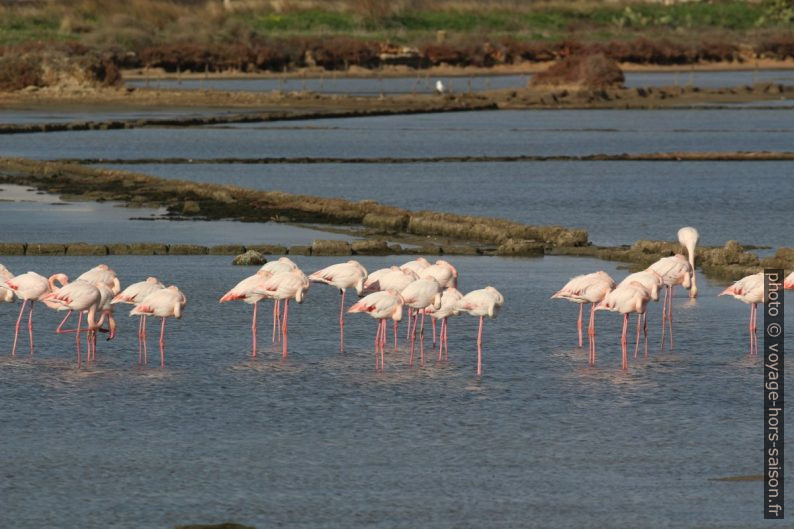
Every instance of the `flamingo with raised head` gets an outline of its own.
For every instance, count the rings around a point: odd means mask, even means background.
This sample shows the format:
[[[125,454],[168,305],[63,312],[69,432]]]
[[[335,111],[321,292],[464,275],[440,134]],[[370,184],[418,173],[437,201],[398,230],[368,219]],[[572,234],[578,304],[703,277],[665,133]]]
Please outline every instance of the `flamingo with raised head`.
[[[266,282],[273,274],[268,271],[260,269],[257,273],[250,276],[242,280],[234,287],[220,298],[220,303],[224,303],[233,300],[240,300],[253,305],[253,313],[251,329],[252,333],[252,357],[256,357],[257,347],[257,309],[259,301],[267,297],[265,294],[255,294],[254,291],[264,291]],[[274,330],[277,316],[274,304]]]
[[[665,336],[665,322],[669,323],[670,345],[670,351],[673,347],[673,320],[672,316],[674,289],[676,285],[683,285],[685,289],[690,289],[692,284],[693,269],[686,258],[680,254],[659,259],[647,269],[661,276],[665,289],[665,297],[663,302],[662,323],[661,350],[664,350]]]
[[[116,304],[121,303],[135,305],[141,302],[149,295],[165,287],[156,277],[148,277],[145,281],[141,281],[130,285],[112,298],[111,304]],[[139,345],[139,364],[144,364],[148,363],[148,356],[146,338],[146,322],[147,316],[142,314],[139,319],[138,337]]]
[[[16,349],[21,321],[26,307],[29,301],[28,329],[29,333],[30,354],[34,354],[33,323],[33,310],[35,301],[42,299],[42,298],[53,290],[55,281],[59,281],[58,277],[54,276],[49,279],[35,272],[30,271],[26,273],[9,279],[4,282],[5,287],[13,291],[16,297],[22,299],[23,303],[15,327],[15,334],[12,349],[12,356],[15,356]]]
[[[180,291],[178,287],[173,285],[153,292],[147,296],[137,305],[130,311],[130,316],[141,315],[162,317],[160,340],[159,338],[161,362],[161,368],[164,368],[164,361],[165,357],[164,348],[164,335],[166,318],[172,317],[177,319],[181,319],[182,313],[187,301],[186,296]]]
[[[695,265],[696,247],[699,240],[699,232],[693,227],[683,227],[678,232],[678,239],[681,245],[685,247],[687,251],[688,262],[689,262],[692,272],[690,294],[690,298],[697,298],[697,293]]]
[[[439,331],[439,337],[438,360],[441,361],[442,357],[442,350],[446,352],[446,357],[448,357],[448,317],[456,315],[455,312],[458,302],[463,298],[463,294],[454,287],[448,287],[442,291],[439,309],[435,309],[432,305],[425,309],[426,313],[430,315],[434,320],[441,320],[441,325]]]
[[[462,312],[466,312],[471,315],[479,317],[479,327],[477,341],[478,356],[477,359],[477,375],[480,376],[482,372],[482,338],[484,317],[495,318],[504,303],[504,297],[498,290],[491,286],[488,286],[482,289],[472,291],[463,296],[458,302],[456,306],[456,313]]]
[[[750,356],[758,353],[757,337],[756,333],[757,325],[757,303],[764,303],[764,276],[763,271],[759,273],[743,277],[718,295],[730,295],[743,302],[751,305],[749,324],[750,344]]]
[[[422,321],[420,331],[420,365],[424,367],[424,357],[423,340],[425,308],[432,305],[436,309],[440,307],[441,297],[441,288],[437,281],[431,277],[415,280],[404,288],[401,294],[405,303],[409,308],[409,314],[412,308],[415,310],[413,325],[411,329],[411,344],[410,365],[413,365],[413,359],[415,348],[417,320],[419,319],[419,310],[422,314]]]
[[[372,317],[379,320],[375,340],[376,370],[378,366],[378,352],[380,352],[380,368],[384,369],[384,348],[386,340],[386,320],[391,319],[396,322],[400,321],[402,317],[404,301],[400,294],[395,290],[390,289],[388,290],[375,292],[366,296],[361,299],[348,309],[348,313],[356,313],[361,312],[369,314]]]
[[[367,278],[367,271],[360,263],[354,260],[349,261],[332,265],[313,273],[308,278],[312,282],[324,283],[335,287],[340,290],[341,297],[339,322],[340,328],[340,351],[344,351],[344,305],[346,288],[355,288],[357,295],[361,296],[364,289],[364,283]]]
[[[282,357],[286,359],[288,348],[288,328],[289,300],[294,299],[298,304],[302,303],[309,288],[310,284],[310,280],[301,270],[296,268],[288,272],[282,272],[275,274],[267,280],[263,286],[262,290],[256,290],[252,292],[255,295],[263,294],[270,299],[284,300],[284,312],[281,324],[282,342]]]
[[[647,305],[651,298],[650,291],[637,281],[619,286],[607,294],[603,300],[595,306],[594,310],[607,310],[623,314],[624,318],[621,337],[622,359],[622,369],[628,369],[627,338],[628,321],[631,313],[643,314],[646,311]],[[640,321],[638,318],[637,333],[637,343],[639,342],[640,328]]]
[[[590,319],[588,328],[589,360],[592,365],[594,361],[596,344],[595,339],[595,320],[594,309],[595,305],[604,299],[608,292],[615,288],[615,281],[605,271],[598,271],[593,273],[581,275],[574,277],[561,289],[552,295],[550,299],[564,299],[579,304],[579,313],[577,322],[578,338],[578,346],[582,348],[583,342],[582,338],[583,312],[584,304],[590,303]]]

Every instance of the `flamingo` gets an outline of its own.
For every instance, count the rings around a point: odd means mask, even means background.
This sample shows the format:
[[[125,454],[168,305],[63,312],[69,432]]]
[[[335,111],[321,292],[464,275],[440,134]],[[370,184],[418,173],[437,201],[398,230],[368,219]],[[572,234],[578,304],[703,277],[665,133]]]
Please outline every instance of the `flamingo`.
[[[784,289],[789,290],[794,290],[794,273],[793,271],[790,275],[785,278],[784,283]]]
[[[669,321],[670,343],[670,351],[673,347],[672,314],[672,303],[674,291],[674,287],[679,284],[683,285],[685,288],[690,289],[692,285],[693,269],[687,259],[680,254],[659,259],[647,269],[660,275],[665,288],[665,298],[663,304],[661,349],[664,350],[665,332],[665,321]]]
[[[16,348],[20,326],[23,314],[28,301],[30,302],[28,321],[28,325],[30,348],[30,354],[32,355],[34,351],[33,326],[33,309],[35,301],[42,299],[45,295],[51,292],[55,288],[54,284],[59,278],[55,276],[49,279],[42,276],[35,272],[30,271],[26,273],[9,279],[4,282],[4,286],[13,291],[16,296],[24,301],[23,302],[15,328],[15,335],[12,350],[12,356],[15,356]]]
[[[420,279],[422,278],[433,277],[439,284],[443,288],[451,287],[456,288],[457,286],[458,273],[455,267],[445,260],[438,260],[433,264],[424,268],[418,273]]]
[[[97,311],[101,311],[100,307],[103,295],[98,286],[104,283],[98,282],[93,283],[78,279],[42,296],[42,300],[47,302],[51,306],[59,305],[69,310],[78,312],[78,322],[75,330],[62,330],[65,319],[61,323],[56,331],[57,334],[76,332],[76,356],[78,367],[82,362],[82,357],[80,349],[80,333],[85,332],[89,333],[98,328],[102,324],[96,320]],[[92,336],[90,333],[87,337],[87,361],[92,360]],[[84,330],[81,329],[84,311],[87,313],[87,323],[88,327]]]
[[[78,276],[76,280],[83,280],[92,283],[100,282],[105,284],[113,291],[114,295],[119,293],[121,289],[120,283],[116,273],[105,264],[100,264]]]
[[[293,299],[298,303],[302,303],[311,282],[300,269],[296,268],[288,272],[282,272],[275,274],[268,279],[263,286],[262,290],[254,290],[252,294],[257,295],[264,294],[266,297],[277,300],[284,300],[284,315],[281,326],[282,338],[282,358],[287,358],[288,334],[288,314],[289,300]]]
[[[551,296],[551,299],[565,299],[579,304],[579,315],[577,323],[578,335],[578,345],[581,349],[583,344],[582,334],[583,305],[591,303],[589,327],[588,328],[589,360],[591,364],[595,362],[595,318],[594,311],[595,305],[604,299],[608,292],[615,288],[615,281],[605,271],[598,271],[590,274],[580,275],[573,278],[560,290]]]
[[[414,260],[406,262],[398,267],[401,269],[407,269],[412,271],[418,275],[424,269],[432,265],[428,260],[423,257],[419,257]],[[412,315],[412,310],[408,309],[408,327],[406,337],[407,340],[410,336]]]
[[[498,313],[504,303],[504,297],[498,290],[490,286],[481,289],[472,291],[463,296],[458,302],[456,306],[456,313],[465,312],[474,316],[479,316],[479,327],[477,341],[478,354],[477,365],[477,375],[480,376],[482,371],[482,339],[483,323],[484,317],[494,318]]]
[[[4,286],[5,282],[15,277],[4,265],[0,264],[0,303],[5,302],[13,302],[14,298],[14,294],[13,290]]]
[[[233,288],[220,298],[220,304],[232,300],[242,300],[247,303],[253,305],[252,332],[252,357],[256,357],[257,346],[257,307],[259,302],[267,296],[264,294],[253,294],[255,290],[264,291],[266,281],[274,274],[266,270],[260,269],[257,273],[242,280]],[[274,306],[274,329],[276,324],[276,311]]]
[[[156,277],[148,277],[145,281],[141,281],[130,285],[121,292],[115,295],[111,301],[111,305],[120,303],[136,305],[142,301],[150,294],[165,287]],[[141,315],[139,321],[138,337],[139,343],[139,364],[143,364],[148,363],[146,340],[146,315]]]
[[[747,276],[739,280],[719,294],[720,296],[725,295],[730,295],[743,302],[751,305],[749,325],[750,341],[750,355],[757,354],[758,351],[756,329],[757,329],[757,303],[764,303],[764,276],[763,271],[759,273]]]
[[[699,238],[699,232],[693,227],[683,227],[678,232],[678,240],[687,250],[688,261],[692,271],[690,294],[690,298],[697,298],[697,292],[695,268],[695,251]]]
[[[633,282],[637,282],[644,286],[649,292],[650,300],[655,301],[659,301],[659,288],[663,286],[663,281],[661,276],[651,270],[645,270],[631,274],[622,280],[618,287],[627,285]],[[647,338],[647,311],[638,315],[638,325],[639,327],[641,318],[644,336],[645,350],[645,355],[647,356],[647,347],[648,343]],[[636,359],[639,345],[639,335],[638,333],[634,355]]]
[[[442,291],[439,309],[435,309],[432,305],[425,309],[426,313],[430,314],[434,321],[437,319],[441,320],[441,326],[439,332],[439,343],[438,360],[441,361],[442,357],[442,348],[448,354],[448,345],[447,336],[448,318],[455,315],[455,308],[464,295],[454,287],[448,287]]]
[[[418,279],[418,275],[409,268],[402,268],[395,266],[377,270],[373,273],[369,274],[364,284],[364,291],[368,293],[385,290],[394,290],[400,293],[411,283]],[[394,349],[396,350],[398,345],[397,330],[398,320],[393,321]]]
[[[378,366],[378,351],[380,351],[380,368],[384,369],[384,347],[386,340],[386,320],[389,318],[396,322],[400,321],[402,317],[404,301],[400,294],[396,290],[390,289],[388,290],[375,292],[366,296],[361,299],[348,309],[348,313],[355,313],[362,312],[367,313],[372,317],[379,320],[378,327],[375,338],[376,370]]]
[[[272,275],[280,272],[287,272],[298,268],[297,264],[287,257],[280,257],[275,261],[271,261],[262,266],[259,270],[270,272]],[[280,300],[274,300],[273,312],[274,311],[273,317],[274,323],[273,322],[272,339],[273,343],[275,343],[277,338],[280,339],[281,335],[277,333],[277,329],[280,324]]]
[[[413,365],[413,359],[415,347],[416,335],[416,329],[419,311],[421,310],[422,314],[422,322],[420,330],[420,365],[424,367],[424,357],[423,340],[425,308],[432,305],[436,309],[440,307],[441,297],[441,288],[437,281],[431,277],[419,279],[409,284],[401,293],[405,303],[409,308],[409,314],[411,309],[415,309],[414,320],[413,325],[410,331],[411,339],[411,347],[410,364]]]
[[[354,288],[359,296],[363,294],[364,283],[367,278],[367,271],[361,264],[354,260],[351,260],[344,263],[335,264],[313,273],[309,277],[309,281],[328,284],[340,289],[341,298],[339,323],[340,327],[340,351],[344,351],[344,311],[345,291],[349,288]]]
[[[178,287],[172,285],[168,287],[154,291],[148,295],[130,311],[130,316],[141,315],[162,317],[161,331],[159,343],[160,347],[161,364],[161,368],[164,368],[164,335],[166,318],[171,317],[178,319],[182,317],[182,312],[187,302],[186,296],[180,291]]]
[[[606,295],[604,299],[596,305],[594,310],[608,310],[614,312],[618,312],[624,315],[621,340],[622,354],[622,369],[628,369],[627,340],[627,331],[629,318],[631,313],[644,314],[651,296],[650,291],[639,282],[633,280],[631,283],[625,284],[616,288]],[[638,318],[637,333],[637,343],[639,342],[640,326],[640,321]]]

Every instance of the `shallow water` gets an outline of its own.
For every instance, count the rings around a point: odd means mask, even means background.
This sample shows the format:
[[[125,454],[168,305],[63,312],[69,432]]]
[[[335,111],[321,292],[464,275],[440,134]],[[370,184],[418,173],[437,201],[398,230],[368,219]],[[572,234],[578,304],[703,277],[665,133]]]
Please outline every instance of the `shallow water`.
[[[533,224],[556,224],[587,229],[593,243],[607,245],[629,244],[644,238],[671,240],[682,225],[693,225],[699,227],[702,245],[721,245],[732,239],[755,245],[794,246],[794,233],[790,228],[790,208],[794,200],[794,187],[788,183],[792,164],[787,162],[555,162],[376,164],[265,164],[115,165],[111,167],[174,178],[333,197],[340,196],[353,200],[370,199],[415,210],[425,209],[497,217]]]
[[[336,323],[339,295],[333,288],[313,285],[304,304],[291,307],[290,357],[284,362],[269,348],[269,304],[262,305],[259,357],[250,359],[250,306],[216,303],[222,293],[253,270],[232,267],[227,257],[152,257],[110,256],[105,259],[127,284],[149,274],[180,285],[190,299],[182,321],[166,323],[167,368],[137,366],[135,322],[121,315],[119,339],[100,343],[97,364],[76,370],[72,338],[51,334],[59,320],[54,313],[36,308],[37,354],[28,359],[24,337],[18,358],[1,357],[0,460],[1,526],[19,528],[62,527],[167,527],[183,523],[214,523],[231,520],[259,527],[417,527],[527,527],[576,528],[699,527],[730,528],[767,527],[761,516],[761,482],[714,482],[711,478],[761,473],[761,361],[747,356],[746,305],[716,296],[722,286],[699,278],[700,296],[693,305],[680,292],[675,301],[675,352],[658,353],[658,303],[650,308],[650,357],[631,358],[628,372],[620,371],[618,315],[598,313],[598,367],[588,368],[585,351],[574,349],[576,306],[547,298],[572,275],[604,268],[617,279],[625,275],[609,262],[553,257],[534,259],[456,258],[462,291],[493,284],[508,300],[500,316],[486,322],[484,376],[475,377],[475,318],[460,317],[450,322],[450,361],[438,363],[430,354],[424,368],[407,366],[407,350],[387,351],[385,373],[375,373],[371,347],[375,322],[359,314],[346,318],[347,353],[339,354]],[[12,271],[66,272],[72,276],[97,263],[92,258],[5,257],[3,261]],[[8,351],[16,306],[0,305],[0,341]],[[307,272],[332,263],[335,258],[295,258]],[[372,257],[360,259],[371,271],[396,260]],[[150,352],[156,350],[157,322],[150,323]]]
[[[435,92],[436,81],[441,80],[447,89],[455,93],[526,87],[532,75],[491,75],[466,77],[458,76],[432,76],[424,74],[407,77],[365,78],[348,78],[331,75],[323,77],[283,79],[249,79],[131,80],[126,82],[126,86],[162,89],[243,91],[304,91],[371,96],[383,94],[415,94]],[[649,72],[645,73],[633,72],[625,73],[625,85],[629,87],[679,86],[690,85],[706,88],[723,88],[749,85],[759,82],[769,82],[787,85],[794,84],[794,70],[756,70],[749,71]]]
[[[129,208],[106,202],[64,202],[54,195],[40,194],[27,187],[4,184],[0,186],[0,242],[83,242],[100,244],[142,242],[152,242],[168,244],[198,244],[205,245],[228,244],[272,244],[293,245],[310,244],[315,239],[351,239],[346,236],[273,222],[263,223],[251,223],[232,221],[176,221],[155,219],[168,212],[163,208]]]
[[[583,155],[600,153],[757,150],[788,151],[794,143],[794,110],[737,109],[733,110],[596,110],[584,111],[564,110],[488,111],[257,123],[184,129],[160,128],[58,132],[6,135],[0,142],[0,155],[47,159],[72,158],[159,158],[176,156],[194,159],[222,157],[393,157],[558,155]]]

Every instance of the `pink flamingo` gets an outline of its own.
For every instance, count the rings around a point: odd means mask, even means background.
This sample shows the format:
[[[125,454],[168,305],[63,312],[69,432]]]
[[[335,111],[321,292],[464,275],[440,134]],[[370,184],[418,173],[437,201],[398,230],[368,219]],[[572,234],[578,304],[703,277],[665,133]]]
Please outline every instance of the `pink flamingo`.
[[[595,360],[595,318],[594,311],[595,305],[604,299],[608,292],[615,288],[615,281],[605,271],[598,271],[590,274],[580,275],[573,278],[560,290],[551,296],[551,299],[565,299],[579,304],[579,314],[577,323],[578,337],[578,345],[581,349],[583,344],[582,335],[583,306],[587,303],[591,304],[588,331],[589,353],[589,361],[592,365]]]
[[[147,296],[137,305],[130,311],[130,316],[141,315],[162,317],[161,331],[159,343],[160,347],[161,364],[161,368],[164,368],[164,335],[166,318],[171,317],[178,319],[182,317],[182,312],[187,302],[186,296],[174,285],[153,292]]]
[[[622,280],[618,287],[628,285],[634,282],[638,282],[649,291],[650,300],[655,301],[659,301],[659,288],[663,286],[663,280],[658,274],[650,270],[645,270],[631,274]],[[644,336],[644,345],[645,357],[648,353],[647,326],[647,311],[638,315],[638,327],[642,319],[642,324]],[[639,344],[639,335],[638,333],[634,354],[635,358],[637,357]]]
[[[698,290],[696,284],[695,261],[695,254],[696,246],[699,240],[699,232],[693,227],[683,227],[678,232],[678,240],[687,250],[688,261],[692,272],[690,294],[690,298],[696,298]]]
[[[480,376],[482,371],[482,334],[484,317],[494,318],[498,313],[504,303],[504,297],[498,290],[490,286],[488,286],[483,289],[475,290],[464,295],[455,308],[457,312],[466,312],[471,315],[479,317],[479,327],[477,341],[478,354],[477,365],[477,375]]]
[[[9,279],[4,282],[5,287],[11,289],[17,297],[24,300],[15,327],[15,335],[12,350],[12,356],[15,356],[17,342],[21,322],[26,305],[30,301],[28,321],[28,326],[30,346],[30,354],[34,354],[33,323],[33,309],[35,301],[39,300],[49,293],[55,288],[54,283],[58,278],[54,276],[50,280],[34,272],[29,272]]]
[[[77,280],[83,280],[92,283],[100,282],[105,284],[113,291],[114,295],[119,293],[121,289],[120,283],[116,273],[105,264],[100,264],[78,276]]]
[[[622,354],[622,369],[628,369],[627,338],[627,333],[629,317],[631,313],[643,314],[646,310],[648,302],[651,298],[650,292],[640,283],[636,281],[620,286],[609,292],[601,302],[596,305],[594,310],[608,310],[614,312],[618,312],[624,315],[621,340]],[[639,342],[640,326],[640,321],[638,318],[637,333],[637,343]]]
[[[359,296],[363,294],[364,283],[367,278],[367,271],[361,264],[354,260],[351,260],[344,263],[335,264],[313,273],[309,277],[309,281],[328,284],[339,289],[341,296],[339,324],[340,326],[340,351],[344,351],[344,311],[345,291],[349,288],[354,288]]]
[[[458,273],[455,267],[447,261],[438,259],[435,263],[423,269],[419,274],[419,278],[433,277],[440,285],[442,289],[449,287],[457,288]],[[435,346],[436,340],[436,318],[431,318],[433,334],[433,346]]]
[[[0,264],[0,303],[7,302],[13,302],[14,298],[14,293],[12,289],[8,288],[4,285],[5,282],[13,278],[14,276],[6,267]]]
[[[281,325],[282,339],[282,357],[287,358],[288,336],[288,316],[289,300],[294,299],[298,304],[302,303],[309,288],[310,281],[300,269],[294,269],[288,272],[283,272],[275,274],[266,281],[261,291],[257,290],[253,291],[254,295],[264,294],[266,297],[277,300],[284,300],[284,313]]]
[[[661,276],[665,289],[665,298],[663,304],[661,349],[664,350],[665,334],[665,321],[669,322],[670,344],[670,351],[673,347],[673,334],[672,303],[674,292],[674,287],[679,284],[683,285],[685,289],[690,289],[692,284],[693,269],[686,258],[680,254],[659,259],[647,269]]]
[[[268,262],[260,268],[260,271],[269,272],[271,275],[282,272],[288,272],[292,270],[298,269],[298,265],[287,257],[279,257],[277,260]],[[274,300],[273,313],[272,343],[276,343],[277,338],[280,340],[281,335],[276,332],[280,325],[280,300]]]
[[[370,293],[378,291],[389,290],[394,290],[400,293],[410,284],[419,278],[417,274],[408,268],[402,268],[395,266],[377,270],[368,276],[364,284],[364,292]],[[394,349],[396,350],[398,345],[397,331],[398,321],[393,320]]]
[[[409,314],[411,309],[415,309],[414,320],[411,332],[411,344],[410,365],[413,365],[413,359],[415,347],[417,321],[419,318],[418,314],[421,309],[422,321],[420,331],[420,365],[424,367],[424,356],[423,341],[425,308],[432,305],[436,309],[440,307],[441,297],[441,288],[437,281],[431,277],[422,279],[419,279],[409,284],[401,293],[405,304],[409,307]]]
[[[757,303],[764,303],[764,278],[763,271],[759,273],[747,276],[739,280],[719,294],[720,296],[725,295],[730,295],[743,302],[751,305],[749,325],[750,343],[750,356],[758,353],[757,337],[756,333],[757,325]]]
[[[445,350],[448,358],[448,342],[447,337],[448,317],[456,315],[455,312],[458,302],[463,298],[463,294],[454,287],[448,287],[442,291],[440,306],[437,310],[431,305],[425,309],[426,313],[430,315],[433,320],[441,320],[441,324],[439,332],[439,340],[438,361],[442,360],[442,350]]]
[[[356,313],[361,312],[369,314],[371,317],[379,320],[375,338],[376,370],[378,366],[378,351],[380,351],[380,368],[384,369],[384,347],[386,340],[386,320],[391,319],[396,322],[400,321],[402,316],[404,300],[396,290],[391,290],[380,291],[370,294],[361,299],[348,309],[348,313]]]
[[[101,310],[102,294],[99,288],[102,282],[90,283],[84,280],[76,280],[43,296],[42,300],[48,302],[49,306],[60,305],[70,310],[78,312],[78,322],[75,330],[62,330],[65,319],[61,323],[56,331],[58,334],[74,332],[76,336],[76,356],[78,367],[82,362],[82,357],[80,349],[80,332],[87,332],[87,361],[92,360],[92,349],[94,345],[91,332],[99,328],[104,317],[98,322],[96,318],[97,312]],[[81,329],[84,311],[87,313],[87,329]]]
[[[150,294],[165,287],[156,277],[148,277],[145,281],[141,281],[130,285],[112,298],[111,304],[116,304],[120,303],[136,305],[142,301]],[[147,347],[146,340],[146,315],[141,315],[139,319],[138,339],[139,341],[139,364],[144,364],[148,363]]]
[[[220,304],[232,300],[242,300],[247,303],[253,305],[252,332],[252,357],[256,357],[257,345],[257,307],[259,302],[267,296],[264,294],[254,294],[254,291],[264,291],[266,282],[273,274],[268,271],[260,269],[257,273],[242,280],[233,288],[220,298]],[[274,328],[276,324],[276,311],[274,306]]]
[[[784,283],[784,289],[789,290],[794,290],[794,273],[793,271],[790,275],[785,278]]]
[[[409,261],[399,266],[400,269],[409,270],[415,273],[418,279],[420,271],[432,265],[429,261],[423,257],[419,257],[414,260]],[[412,310],[408,309],[408,318],[407,323],[408,323],[406,339],[410,339],[412,316]]]

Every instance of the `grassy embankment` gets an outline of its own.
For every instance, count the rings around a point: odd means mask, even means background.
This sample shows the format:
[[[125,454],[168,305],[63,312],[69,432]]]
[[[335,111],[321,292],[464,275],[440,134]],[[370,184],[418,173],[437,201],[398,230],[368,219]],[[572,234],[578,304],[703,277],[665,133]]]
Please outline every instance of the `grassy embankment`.
[[[794,6],[787,0],[693,2],[671,5],[634,3],[612,4],[589,2],[469,2],[350,0],[332,3],[284,0],[280,11],[273,11],[273,3],[254,0],[230,0],[231,9],[225,9],[222,2],[146,0],[136,2],[85,0],[79,4],[59,0],[35,5],[0,6],[0,62],[30,50],[60,48],[70,55],[97,54],[121,68],[158,67],[170,72],[259,71],[281,72],[310,67],[340,71],[354,66],[373,68],[401,64],[421,69],[441,65],[487,67],[547,61],[576,52],[602,51],[620,61],[641,64],[691,64],[699,62],[794,58]]]

